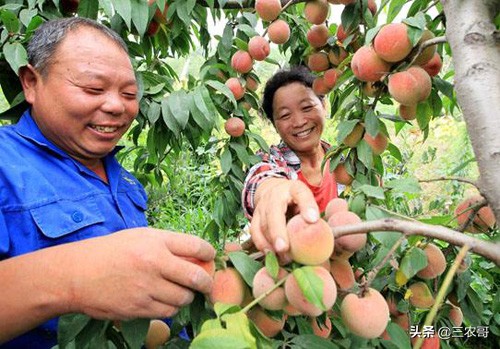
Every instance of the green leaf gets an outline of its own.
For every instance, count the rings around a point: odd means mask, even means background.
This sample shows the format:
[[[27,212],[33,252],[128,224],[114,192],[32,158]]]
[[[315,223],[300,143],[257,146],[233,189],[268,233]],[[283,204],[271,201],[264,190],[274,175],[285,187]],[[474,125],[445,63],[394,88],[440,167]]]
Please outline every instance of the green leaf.
[[[159,119],[161,112],[161,106],[160,104],[156,102],[152,102],[149,106],[147,114],[148,121],[152,124],[153,124]]]
[[[149,328],[150,319],[141,319],[135,319],[128,321],[121,321],[121,331],[125,340],[130,347],[131,348],[140,348],[143,343]]]
[[[251,258],[243,252],[229,252],[228,256],[234,266],[242,276],[246,283],[250,286],[252,285],[255,274],[258,270],[262,268],[262,264]]]
[[[269,146],[261,135],[249,131],[245,133],[249,136],[249,137],[254,139],[260,148],[261,149],[265,152],[268,152],[269,150]]]
[[[123,20],[129,30],[131,29],[131,22],[132,10],[131,3],[130,1],[116,0],[111,0],[113,5],[113,6],[118,14]]]
[[[453,100],[454,89],[452,84],[447,81],[442,79],[438,77],[433,77],[433,82],[437,89],[447,97]]]
[[[60,317],[58,325],[58,341],[59,345],[63,348],[76,338],[77,335],[88,325],[91,320],[89,316],[82,314],[68,314]]]
[[[24,9],[22,10],[21,10],[19,14],[19,18],[22,24],[26,27],[28,27],[32,19],[37,15],[37,11],[33,9],[32,10]]]
[[[180,128],[175,118],[170,109],[170,102],[168,97],[162,99],[161,103],[162,115],[164,121],[168,128],[177,136],[179,136],[180,132]]]
[[[232,163],[232,156],[231,151],[227,148],[225,148],[221,155],[220,160],[222,172],[225,174],[229,173]]]
[[[174,92],[168,97],[169,108],[181,129],[184,129],[189,119],[189,110],[185,107],[188,103],[188,97],[184,90],[179,90]]]
[[[372,28],[368,30],[365,39],[365,45],[369,45],[377,34],[378,33],[382,26],[378,26],[373,28]]]
[[[251,348],[242,337],[235,335],[225,329],[212,329],[210,330],[201,332],[192,342],[190,346],[191,349],[213,349],[215,348],[220,349]]]
[[[347,120],[339,122],[337,129],[338,133],[337,134],[337,139],[339,143],[342,143],[345,138],[351,133],[354,128],[359,122],[361,120],[355,119],[353,120]]]
[[[398,147],[392,143],[389,143],[387,149],[394,158],[401,162],[403,162],[403,158],[401,153]]]
[[[235,108],[237,108],[237,102],[234,96],[234,95],[229,88],[224,84],[218,81],[214,80],[207,80],[209,81],[205,81],[205,84],[210,86],[212,87],[223,94],[230,100],[234,107]]]
[[[316,307],[324,311],[326,310],[325,306],[323,303],[323,282],[319,276],[317,276],[312,266],[306,266],[295,269],[292,273],[296,280],[300,288],[306,299]]]
[[[98,12],[99,6],[99,1],[97,0],[81,0],[78,5],[78,14],[79,16],[93,19],[97,19]]]
[[[365,128],[368,134],[374,137],[379,133],[379,121],[376,115],[373,110],[374,109],[370,109],[366,112],[365,117]]]
[[[432,114],[432,110],[427,101],[420,103],[417,106],[417,122],[421,130],[423,130],[427,128],[431,118]]]
[[[241,31],[247,35],[250,38],[254,36],[259,35],[253,27],[247,24],[239,24],[237,27],[237,29]]]
[[[274,252],[270,251],[271,252],[266,253],[265,260],[265,266],[268,273],[276,282],[278,280],[277,279],[280,267],[279,266],[278,260]]]
[[[213,120],[206,117],[205,115],[208,114],[208,110],[205,105],[199,90],[195,90],[194,92],[189,95],[188,103],[189,109],[194,120],[199,126],[203,128],[203,130],[208,132],[212,130],[213,124]],[[206,114],[199,109],[199,107],[203,108],[206,112]]]
[[[418,182],[415,178],[399,178],[401,179],[396,179],[385,182],[384,185],[386,188],[390,188],[394,191],[402,193],[419,193],[423,190]]]
[[[313,334],[303,334],[305,335],[300,335],[292,337],[289,342],[293,344],[292,348],[303,349],[338,349],[339,347],[330,340],[317,336]]]
[[[373,153],[371,148],[366,141],[362,139],[356,146],[358,158],[365,167],[370,168],[372,168],[373,164]]]
[[[238,143],[232,142],[229,144],[231,148],[235,150],[236,153],[238,158],[243,164],[248,165],[250,162],[250,158],[248,153],[245,147]]]
[[[365,184],[365,185],[360,186],[358,189],[366,195],[366,196],[378,199],[384,200],[385,198],[384,189],[380,187],[376,186],[373,186]]]
[[[222,316],[222,320],[225,321],[227,330],[232,334],[245,340],[249,348],[253,349],[257,349],[256,340],[250,330],[250,326],[248,318],[245,313],[240,312],[230,314],[226,314]]]
[[[3,51],[5,58],[14,72],[18,75],[19,68],[28,64],[27,57],[27,53],[25,49],[21,43],[17,42],[11,43],[7,42],[4,46]]]
[[[406,277],[408,279],[412,278],[419,271],[425,268],[428,263],[427,259],[426,254],[421,248],[413,247],[406,253],[402,260],[400,264],[400,270]]]
[[[386,329],[390,337],[390,341],[393,345],[394,343],[398,349],[411,349],[411,345],[409,337],[407,332],[406,332],[397,324],[393,322],[390,322],[387,327]]]
[[[0,18],[6,30],[10,33],[16,33],[19,31],[20,27],[20,22],[19,20],[14,13],[8,10],[4,10],[0,12]]]
[[[397,16],[399,15],[402,8],[407,2],[406,0],[391,0],[390,3],[386,23],[392,23]]]
[[[132,22],[137,30],[138,34],[141,36],[143,36],[147,29],[149,20],[149,7],[147,2],[143,0],[131,0],[131,14]]]

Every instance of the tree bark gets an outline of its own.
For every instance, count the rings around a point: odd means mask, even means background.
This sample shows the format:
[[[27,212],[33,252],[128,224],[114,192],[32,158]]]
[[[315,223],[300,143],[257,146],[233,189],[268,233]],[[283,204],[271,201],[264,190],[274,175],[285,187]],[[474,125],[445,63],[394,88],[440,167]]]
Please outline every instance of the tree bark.
[[[455,89],[458,101],[461,107],[478,165],[480,174],[478,182],[481,193],[487,200],[495,215],[497,222],[500,222],[500,70],[500,33],[496,28],[493,21],[498,14],[500,7],[500,1],[495,0],[468,1],[464,0],[441,0],[447,20],[446,34],[452,51],[455,74]]]

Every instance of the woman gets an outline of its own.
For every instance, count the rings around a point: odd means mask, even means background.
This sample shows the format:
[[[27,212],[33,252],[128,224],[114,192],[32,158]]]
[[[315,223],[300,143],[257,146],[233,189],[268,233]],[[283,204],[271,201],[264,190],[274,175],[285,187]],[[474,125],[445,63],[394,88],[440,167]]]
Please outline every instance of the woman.
[[[287,216],[300,213],[306,221],[313,223],[317,221],[330,200],[338,196],[337,182],[327,166],[321,171],[321,164],[330,145],[321,139],[326,119],[326,111],[323,96],[317,96],[311,87],[315,77],[304,67],[295,67],[288,70],[282,70],[275,74],[267,83],[264,91],[263,108],[267,118],[271,121],[283,141],[277,146],[272,146],[269,154],[257,153],[263,160],[251,168],[245,181],[242,196],[243,207],[246,215],[251,221],[250,232],[255,246],[260,250],[271,250],[277,252],[282,258],[286,258],[289,247],[286,229]]]

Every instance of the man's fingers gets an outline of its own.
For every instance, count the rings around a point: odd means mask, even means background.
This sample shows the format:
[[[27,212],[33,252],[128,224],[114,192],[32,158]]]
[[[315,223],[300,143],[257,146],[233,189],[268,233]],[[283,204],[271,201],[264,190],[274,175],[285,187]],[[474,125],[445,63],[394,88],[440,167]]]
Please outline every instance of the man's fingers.
[[[200,266],[193,262],[187,261],[180,257],[166,253],[164,267],[162,271],[162,276],[170,282],[173,282],[185,287],[205,293],[210,292],[212,285],[212,279],[208,273]]]
[[[289,247],[289,241],[287,232],[286,227],[286,206],[285,211],[279,208],[276,210],[269,210],[265,213],[267,217],[266,219],[267,221],[268,235],[272,237],[273,250],[278,253],[283,253],[288,251]]]
[[[206,241],[196,236],[187,234],[170,232],[159,230],[158,231],[165,235],[168,249],[174,254],[178,256],[183,256],[196,258],[205,261],[213,260],[215,258],[216,252],[213,246]]]
[[[260,217],[260,213],[256,212],[253,217],[250,226],[250,233],[252,238],[253,244],[254,242],[256,248],[261,251],[268,250],[272,250],[272,246],[270,244],[264,233],[266,231],[267,227],[264,222]]]
[[[290,192],[293,202],[297,205],[301,215],[307,222],[311,223],[315,223],[320,218],[318,206],[316,202],[313,194],[309,188],[303,183],[297,180],[294,180],[290,188]]]

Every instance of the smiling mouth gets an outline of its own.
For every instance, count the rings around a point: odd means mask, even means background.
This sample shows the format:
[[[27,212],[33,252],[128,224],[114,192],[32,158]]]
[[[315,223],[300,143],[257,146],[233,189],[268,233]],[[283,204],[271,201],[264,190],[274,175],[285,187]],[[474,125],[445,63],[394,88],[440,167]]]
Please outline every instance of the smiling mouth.
[[[311,134],[314,129],[314,127],[310,127],[312,128],[305,130],[298,133],[296,133],[293,135],[300,138],[305,137],[306,137],[310,134]]]
[[[117,131],[118,129],[118,127],[105,126],[91,125],[90,126],[91,128],[99,132],[104,133],[113,133]]]

